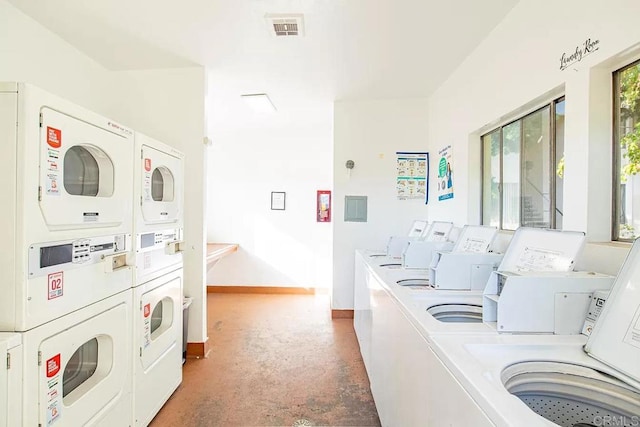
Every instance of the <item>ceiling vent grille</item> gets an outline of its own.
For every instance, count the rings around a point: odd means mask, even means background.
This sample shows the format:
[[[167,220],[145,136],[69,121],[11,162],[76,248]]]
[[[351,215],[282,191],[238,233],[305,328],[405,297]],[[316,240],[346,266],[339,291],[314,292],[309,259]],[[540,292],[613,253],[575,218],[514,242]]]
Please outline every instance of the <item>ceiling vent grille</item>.
[[[304,23],[302,14],[267,14],[266,17],[269,27],[270,33],[276,37],[304,36]]]

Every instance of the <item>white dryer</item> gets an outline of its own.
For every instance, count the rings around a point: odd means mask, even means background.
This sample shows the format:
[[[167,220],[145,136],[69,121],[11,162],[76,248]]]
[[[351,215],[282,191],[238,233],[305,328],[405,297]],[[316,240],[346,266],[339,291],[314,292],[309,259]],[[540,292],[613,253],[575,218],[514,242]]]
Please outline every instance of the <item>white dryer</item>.
[[[182,288],[183,270],[179,269],[163,275],[134,288],[134,299],[137,305],[134,320],[134,355],[133,359],[134,373],[133,389],[134,417],[133,426],[147,426],[182,381]]]
[[[3,138],[3,166],[0,170],[0,198],[4,204],[0,218],[0,235],[8,250],[0,260],[0,269],[9,279],[3,287],[3,296],[0,300],[0,331],[26,331],[131,287],[131,270],[126,264],[126,253],[131,250],[132,216],[133,132],[107,119],[30,85],[21,83],[0,83],[0,134]]]
[[[135,211],[136,270],[134,287],[153,278],[182,267],[182,245],[184,216],[183,211],[183,181],[184,157],[182,153],[163,143],[136,132],[135,136],[136,158],[134,195]]]
[[[182,153],[165,144],[141,134],[135,133],[136,157],[134,198],[135,272],[133,281],[134,289],[133,301],[136,312],[133,324],[134,336],[133,415],[133,426],[146,426],[153,418],[182,381],[182,340],[183,262],[182,249],[183,227],[183,173],[184,162]]]
[[[24,399],[22,410],[23,421],[25,426],[128,426],[131,420],[131,321],[131,291],[130,289],[23,333]]]
[[[19,334],[7,333],[0,333],[0,427],[12,427],[22,425],[21,411],[22,399],[22,348],[21,337]]]

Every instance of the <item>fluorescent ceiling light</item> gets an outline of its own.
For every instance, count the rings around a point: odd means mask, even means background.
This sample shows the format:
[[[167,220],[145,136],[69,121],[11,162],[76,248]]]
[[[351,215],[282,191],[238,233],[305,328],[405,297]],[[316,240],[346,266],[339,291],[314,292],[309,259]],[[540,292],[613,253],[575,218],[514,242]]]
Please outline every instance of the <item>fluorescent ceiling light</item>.
[[[249,94],[241,95],[241,97],[254,111],[264,113],[273,113],[277,111],[267,94]]]

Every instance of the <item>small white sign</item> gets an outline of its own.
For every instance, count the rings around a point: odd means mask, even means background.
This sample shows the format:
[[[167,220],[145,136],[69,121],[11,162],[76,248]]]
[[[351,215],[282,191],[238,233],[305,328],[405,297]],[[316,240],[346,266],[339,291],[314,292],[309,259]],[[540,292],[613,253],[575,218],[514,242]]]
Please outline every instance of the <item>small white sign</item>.
[[[55,272],[57,273],[52,273],[48,275],[48,300],[56,299],[63,296],[63,272]]]

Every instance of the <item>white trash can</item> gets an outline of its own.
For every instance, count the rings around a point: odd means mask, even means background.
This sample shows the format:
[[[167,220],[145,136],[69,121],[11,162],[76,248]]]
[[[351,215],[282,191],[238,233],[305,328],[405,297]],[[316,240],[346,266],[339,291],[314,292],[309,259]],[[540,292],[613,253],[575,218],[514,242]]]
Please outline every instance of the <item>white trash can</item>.
[[[184,297],[183,300],[183,338],[182,342],[183,346],[182,348],[183,352],[183,359],[182,363],[184,364],[186,361],[187,348],[188,330],[189,308],[193,301],[193,298],[189,297]]]

